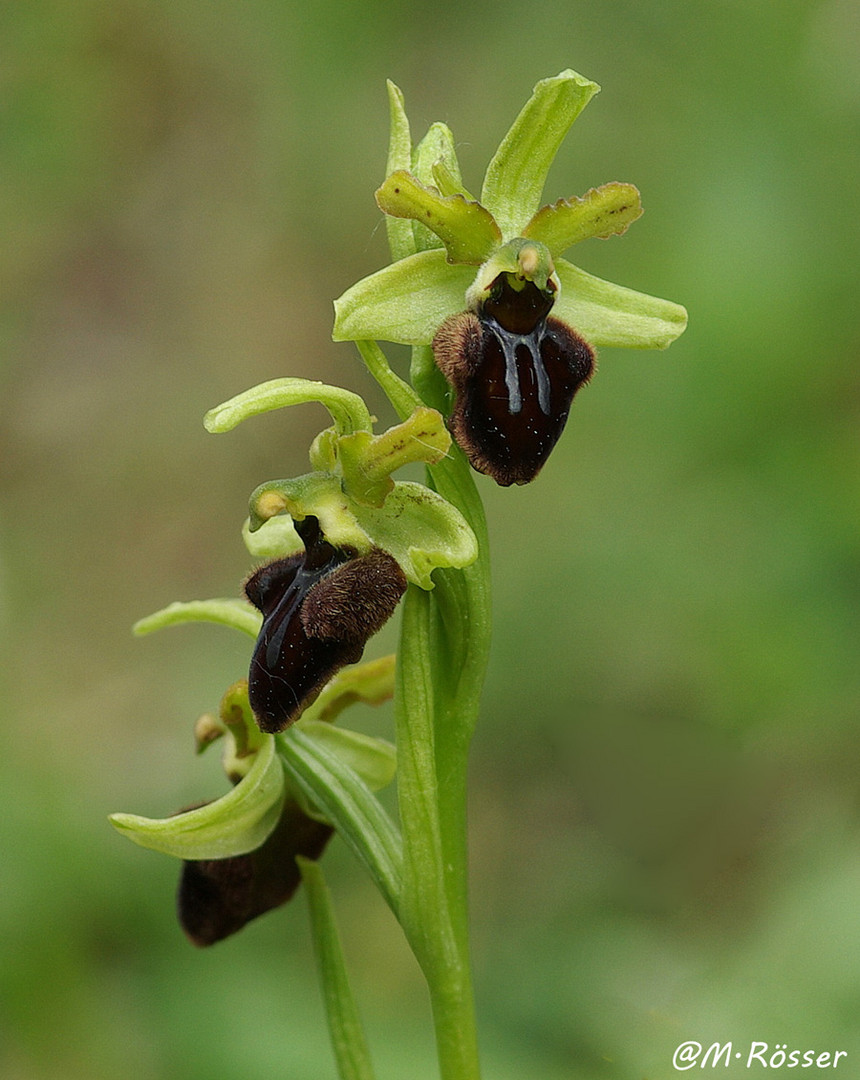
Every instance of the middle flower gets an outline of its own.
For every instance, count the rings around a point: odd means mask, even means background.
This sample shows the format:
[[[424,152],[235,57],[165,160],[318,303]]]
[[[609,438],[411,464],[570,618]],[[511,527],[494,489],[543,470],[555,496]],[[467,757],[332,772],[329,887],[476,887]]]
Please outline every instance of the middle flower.
[[[407,586],[407,580],[395,558],[378,548],[361,555],[350,549],[336,549],[323,538],[317,518],[309,516],[295,525],[306,550],[261,566],[245,583],[246,596],[263,613],[263,622],[251,662],[249,676],[249,702],[263,732],[279,732],[298,718],[337,670],[360,660],[366,643],[392,615]]]

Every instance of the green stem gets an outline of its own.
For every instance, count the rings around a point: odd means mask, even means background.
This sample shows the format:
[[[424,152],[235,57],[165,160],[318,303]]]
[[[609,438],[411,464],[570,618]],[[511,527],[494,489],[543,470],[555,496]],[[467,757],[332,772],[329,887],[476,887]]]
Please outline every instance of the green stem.
[[[466,459],[455,445],[444,460],[428,468],[429,484],[461,511],[477,536],[480,557],[466,570],[436,570],[432,592],[410,587],[404,600],[395,699],[398,799],[403,845],[403,864],[398,917],[425,976],[431,996],[441,1080],[480,1080],[469,947],[466,808],[468,751],[478,714],[489,648],[491,624],[488,537],[483,506]],[[394,374],[376,342],[358,342],[362,358],[402,418],[423,402],[446,413],[449,393],[428,347],[413,350],[411,374],[415,390]]]
[[[399,802],[404,841],[404,869],[401,918],[428,983],[433,1009],[442,1080],[469,1080],[480,1076],[475,1027],[468,930],[466,798],[468,751],[478,712],[489,646],[490,630],[489,564],[484,510],[465,460],[455,447],[445,461],[430,469],[434,486],[466,515],[479,540],[479,560],[465,571],[436,571],[434,591],[424,594],[413,588],[405,599],[396,696]]]
[[[445,857],[452,837],[444,836],[436,761],[436,701],[432,654],[434,601],[431,594],[411,586],[405,599],[395,707],[398,754],[398,795],[404,846],[404,858],[399,918],[427,981],[431,997],[442,1080],[476,1080],[480,1077],[465,915],[465,887],[451,888],[451,875],[465,866],[449,867]]]

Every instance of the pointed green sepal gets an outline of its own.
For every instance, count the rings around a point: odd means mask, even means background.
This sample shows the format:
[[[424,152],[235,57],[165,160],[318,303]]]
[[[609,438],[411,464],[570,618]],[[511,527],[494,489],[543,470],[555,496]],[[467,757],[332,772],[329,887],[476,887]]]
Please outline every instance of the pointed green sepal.
[[[520,234],[523,227],[541,205],[541,197],[547,174],[561,143],[574,121],[589,101],[600,89],[598,85],[569,69],[555,77],[540,81],[535,87],[533,94],[502,141],[487,169],[479,202],[494,216],[506,240]]]
[[[381,548],[396,559],[408,580],[426,590],[433,588],[431,572],[438,567],[462,568],[471,564],[478,556],[477,540],[461,513],[435,492],[420,483],[397,482],[382,508],[354,506],[355,519],[374,546]]]
[[[575,243],[592,237],[607,238],[613,235],[620,235],[643,213],[639,191],[631,184],[614,182],[589,190],[584,196],[561,200],[539,209],[523,230],[523,235],[545,244],[553,256],[558,256]]]
[[[334,340],[383,340],[415,345],[430,344],[441,322],[449,316],[464,310],[466,291],[475,279],[474,267],[449,265],[441,248],[419,253],[395,263],[360,281],[345,292],[335,303]]]
[[[458,193],[465,195],[453,134],[446,124],[436,121],[430,127],[427,133],[417,146],[413,154],[411,168],[407,169],[420,183],[430,186],[434,185],[437,168],[447,179],[448,190],[440,190],[443,196]]]
[[[235,598],[225,598],[202,601],[176,602],[136,622],[133,627],[134,634],[141,636],[166,627],[196,622],[206,622],[231,627],[249,635],[254,638],[258,636],[262,619],[259,611],[246,601]]]
[[[325,406],[331,415],[338,434],[350,434],[354,431],[371,429],[371,419],[365,403],[358,395],[341,388],[314,381],[296,378],[280,378],[260,384],[211,409],[204,418],[205,428],[212,433],[221,433],[229,431],[248,418],[270,411],[298,404],[316,402]]]
[[[394,745],[384,739],[348,729],[335,726],[327,722],[302,719],[298,722],[302,731],[317,743],[326,747],[359,775],[372,791],[378,791],[390,784],[396,772],[396,753]]]
[[[416,220],[437,235],[445,246],[449,263],[480,265],[501,242],[501,234],[491,214],[477,202],[469,202],[460,194],[444,196],[434,189],[427,187],[406,171],[395,171],[376,192],[376,202],[386,214]]]
[[[397,170],[410,170],[412,162],[412,149],[410,127],[405,108],[403,94],[395,84],[388,79],[387,84],[389,103],[390,133],[386,176]],[[413,254],[417,251],[412,221],[386,216],[385,220],[390,251],[392,260],[399,260]]]
[[[681,306],[669,301],[635,291],[595,277],[562,259],[556,261],[556,272],[561,283],[561,294],[553,309],[553,315],[570,325],[594,346],[657,349],[664,349],[683,332],[687,323],[687,311]]]
[[[285,795],[284,771],[272,737],[266,737],[247,774],[230,792],[210,804],[163,819],[152,819],[124,813],[112,814],[109,819],[117,830],[139,845],[187,860],[218,859],[240,855],[256,849],[264,842],[277,825]]]

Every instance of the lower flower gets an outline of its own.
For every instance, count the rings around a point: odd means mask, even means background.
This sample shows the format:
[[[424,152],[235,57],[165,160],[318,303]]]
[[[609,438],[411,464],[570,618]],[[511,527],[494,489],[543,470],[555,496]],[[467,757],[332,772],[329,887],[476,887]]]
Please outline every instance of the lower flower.
[[[295,856],[319,859],[333,831],[332,827],[308,817],[288,795],[279,823],[262,846],[248,853],[227,858],[184,861],[177,896],[177,912],[181,926],[192,943],[201,947],[208,946],[235,933],[256,917],[288,901],[295,892],[301,880]]]

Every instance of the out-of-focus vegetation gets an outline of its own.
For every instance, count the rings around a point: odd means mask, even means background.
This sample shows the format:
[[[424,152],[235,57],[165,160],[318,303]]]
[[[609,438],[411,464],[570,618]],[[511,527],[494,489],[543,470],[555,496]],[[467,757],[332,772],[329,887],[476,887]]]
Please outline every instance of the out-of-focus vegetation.
[[[572,254],[588,271],[688,305],[689,331],[665,354],[603,351],[595,382],[578,398],[563,442],[534,486],[501,492],[483,481],[494,544],[497,629],[483,722],[473,756],[473,892],[476,976],[488,1078],[665,1078],[682,1039],[750,1041],[860,1053],[860,757],[857,296],[860,147],[860,16],[852,0],[784,0],[779,6],[736,0],[478,5],[214,0],[45,0],[5,4],[0,15],[0,263],[3,715],[0,779],[0,1074],[7,1080],[315,1079],[332,1074],[301,898],[208,952],[184,941],[172,913],[177,864],[124,843],[105,823],[111,809],[161,814],[223,790],[216,759],[193,759],[190,727],[247,663],[246,643],[217,628],[184,628],[134,642],[129,624],[170,600],[232,594],[250,566],[238,535],[248,493],[261,480],[305,472],[307,444],[325,418],[313,407],[263,418],[224,437],[204,434],[203,411],[256,381],[285,374],[327,379],[367,394],[382,418],[391,419],[349,345],[330,344],[331,298],[387,259],[372,191],[383,175],[387,135],[386,76],[402,85],[416,132],[442,118],[455,129],[467,183],[476,188],[488,156],[537,80],[571,66],[604,85],[562,149],[546,194],[552,200],[616,178],[640,185],[647,213],[621,241],[589,242]],[[340,848],[324,858],[382,1077],[431,1078],[435,1070],[421,982],[387,911]],[[385,732],[386,711],[357,720]]]

